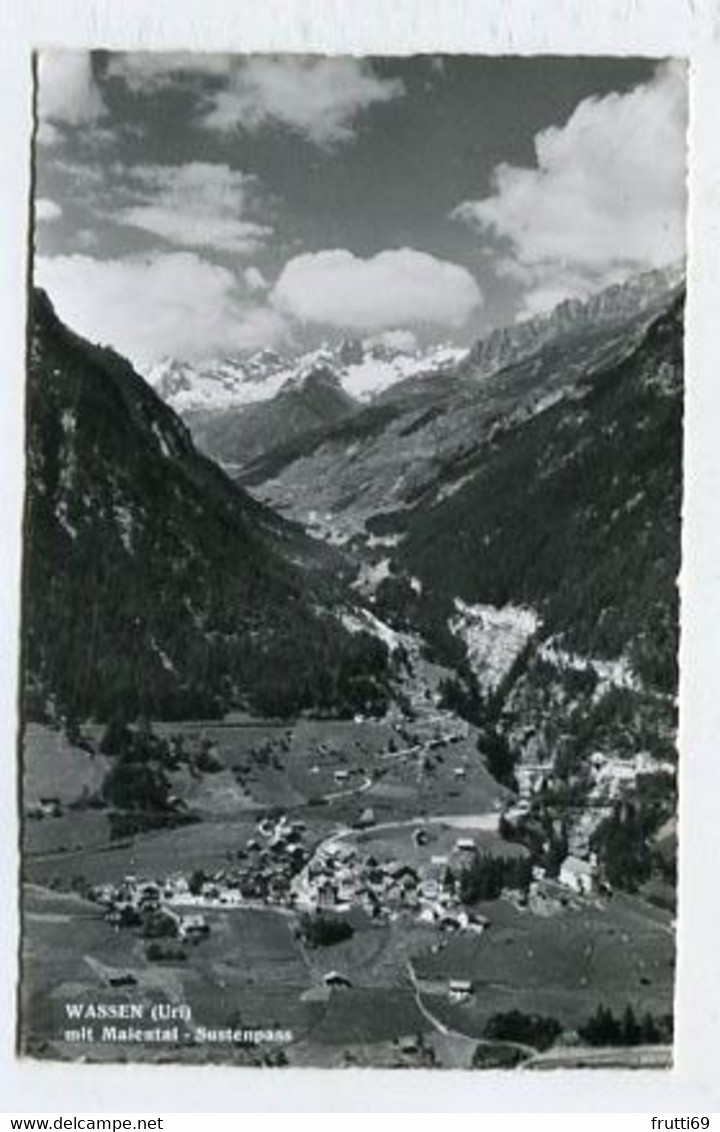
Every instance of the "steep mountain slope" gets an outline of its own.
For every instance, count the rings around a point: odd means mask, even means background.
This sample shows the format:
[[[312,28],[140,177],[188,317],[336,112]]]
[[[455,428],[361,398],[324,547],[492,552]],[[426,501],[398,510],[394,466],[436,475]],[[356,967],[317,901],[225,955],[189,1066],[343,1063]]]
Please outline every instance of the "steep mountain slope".
[[[151,716],[214,713],[230,706],[254,704],[270,712],[291,712],[309,704],[333,711],[368,710],[384,703],[385,648],[375,639],[345,630],[339,617],[347,605],[343,559],[238,490],[217,467],[196,452],[186,427],[124,360],[75,336],[60,323],[45,295],[37,292],[32,298],[27,421],[28,473],[24,575],[24,673],[29,714],[108,715],[143,711]]]
[[[378,527],[403,536],[396,555],[397,565],[420,578],[438,599],[531,605],[540,612],[545,634],[561,635],[566,646],[588,654],[613,657],[626,653],[636,669],[649,683],[672,691],[676,683],[677,597],[680,539],[682,412],[682,295],[651,325],[635,348],[621,358],[582,377],[571,394],[526,417],[509,418],[406,510],[384,520]]]
[[[199,410],[186,412],[184,418],[198,447],[228,468],[246,465],[269,450],[315,430],[329,427],[358,411],[359,406],[343,389],[335,373],[324,366],[316,366],[300,376],[287,379],[277,394],[271,399],[221,411],[205,412]]]
[[[491,373],[532,355],[545,345],[564,339],[573,339],[581,346],[583,338],[621,324],[642,313],[657,314],[664,304],[668,293],[682,284],[684,277],[684,263],[646,272],[623,283],[611,286],[584,300],[564,300],[549,313],[536,316],[508,327],[497,329],[476,344],[467,357],[466,366],[478,376]]]
[[[338,538],[367,537],[366,524],[380,514],[410,507],[421,497],[426,508],[433,493],[454,492],[479,446],[509,426],[541,414],[560,402],[573,402],[586,375],[602,371],[618,363],[637,347],[662,304],[653,290],[650,304],[638,303],[634,288],[625,309],[618,299],[608,306],[615,314],[594,325],[588,317],[575,315],[575,325],[585,325],[585,331],[551,337],[528,355],[488,375],[468,363],[443,376],[399,383],[350,420],[279,446],[241,471],[242,481],[274,507],[306,524],[312,511],[323,516],[336,527]],[[676,290],[664,291],[666,306]],[[602,305],[600,296],[592,301],[593,308]]]

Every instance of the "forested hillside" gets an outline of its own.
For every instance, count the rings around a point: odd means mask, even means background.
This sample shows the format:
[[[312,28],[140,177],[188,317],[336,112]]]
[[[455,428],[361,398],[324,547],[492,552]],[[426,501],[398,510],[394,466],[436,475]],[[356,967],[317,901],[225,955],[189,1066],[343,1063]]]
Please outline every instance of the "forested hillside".
[[[382,643],[364,633],[347,633],[337,617],[337,606],[346,600],[342,560],[239,490],[215,465],[198,454],[186,428],[120,356],[89,344],[60,324],[45,294],[36,293],[32,300],[27,412],[28,485],[25,528],[24,597],[24,675],[29,717],[148,714],[152,717],[216,714],[232,706],[252,705],[270,714],[288,714],[309,706],[339,714],[384,708],[387,653]]]
[[[650,326],[641,342],[623,359],[582,379],[573,395],[522,421],[495,430],[453,469],[449,482],[460,486],[437,502],[437,484],[430,499],[420,498],[411,510],[391,516],[377,527],[405,534],[397,552],[397,565],[422,579],[434,599],[530,604],[541,612],[545,635],[561,634],[567,646],[587,655],[613,657],[627,652],[639,674],[650,684],[671,691],[676,685],[678,600],[676,581],[680,564],[682,416],[682,296]]]

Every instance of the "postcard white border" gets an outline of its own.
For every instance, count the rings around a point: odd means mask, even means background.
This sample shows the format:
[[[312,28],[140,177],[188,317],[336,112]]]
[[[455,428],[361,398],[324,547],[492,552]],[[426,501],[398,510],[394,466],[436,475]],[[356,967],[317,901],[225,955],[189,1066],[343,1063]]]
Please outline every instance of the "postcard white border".
[[[720,869],[720,457],[720,8],[711,0],[248,0],[0,0],[0,339],[2,398],[0,414],[0,796],[3,800],[0,849],[0,1100],[5,1112],[291,1112],[306,1111],[503,1112],[710,1112],[720,1110]],[[172,1067],[51,1065],[17,1061],[14,1054],[17,918],[16,734],[20,556],[23,480],[23,411],[32,48],[51,45],[84,47],[394,54],[425,52],[680,56],[691,62],[690,281],[687,312],[686,443],[682,591],[681,697],[681,890],[676,1062],[673,1072],[617,1072],[491,1073],[271,1070]]]

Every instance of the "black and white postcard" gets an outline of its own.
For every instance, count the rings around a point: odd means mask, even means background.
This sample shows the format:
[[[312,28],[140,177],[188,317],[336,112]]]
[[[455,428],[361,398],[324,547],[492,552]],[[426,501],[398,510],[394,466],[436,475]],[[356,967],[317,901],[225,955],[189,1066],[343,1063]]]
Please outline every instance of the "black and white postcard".
[[[17,1048],[27,1058],[64,1062],[412,1069],[663,1068],[672,1064],[676,944],[678,656],[683,451],[687,64],[672,57],[165,53],[46,49],[37,53],[31,282],[28,298],[20,764],[22,929]]]

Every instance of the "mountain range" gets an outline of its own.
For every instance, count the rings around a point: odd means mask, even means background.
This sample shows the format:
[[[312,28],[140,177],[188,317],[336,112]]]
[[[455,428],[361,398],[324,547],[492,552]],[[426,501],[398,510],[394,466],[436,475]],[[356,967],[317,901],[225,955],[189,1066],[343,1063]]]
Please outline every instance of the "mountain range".
[[[334,347],[327,346],[292,359],[267,350],[241,358],[227,358],[197,366],[168,358],[147,370],[147,381],[190,427],[199,448],[228,467],[237,469],[279,445],[350,416],[381,393],[413,378],[447,374],[467,355],[465,350],[439,345],[427,351],[407,352],[379,341],[346,339]]]
[[[648,750],[665,759],[674,749],[682,458],[683,330],[684,283],[674,272],[656,273],[554,313],[535,325],[512,328],[491,348],[481,342],[451,368],[406,375],[361,403],[343,388],[338,369],[358,364],[360,345],[281,380],[273,396],[216,410],[206,419],[185,409],[183,421],[118,354],[89,345],[62,325],[43,294],[33,300],[28,394],[28,482],[25,573],[25,670],[28,701],[36,712],[108,715],[141,710],[151,715],[216,714],[239,705],[270,714],[382,712],[398,692],[401,657],[386,646],[393,633],[404,634],[458,679],[451,701],[478,722],[491,720],[517,757],[572,761],[592,743],[598,750]],[[277,359],[266,355],[252,376],[262,386]],[[224,463],[224,470],[196,448],[197,441]],[[491,356],[505,361],[488,373]]]

